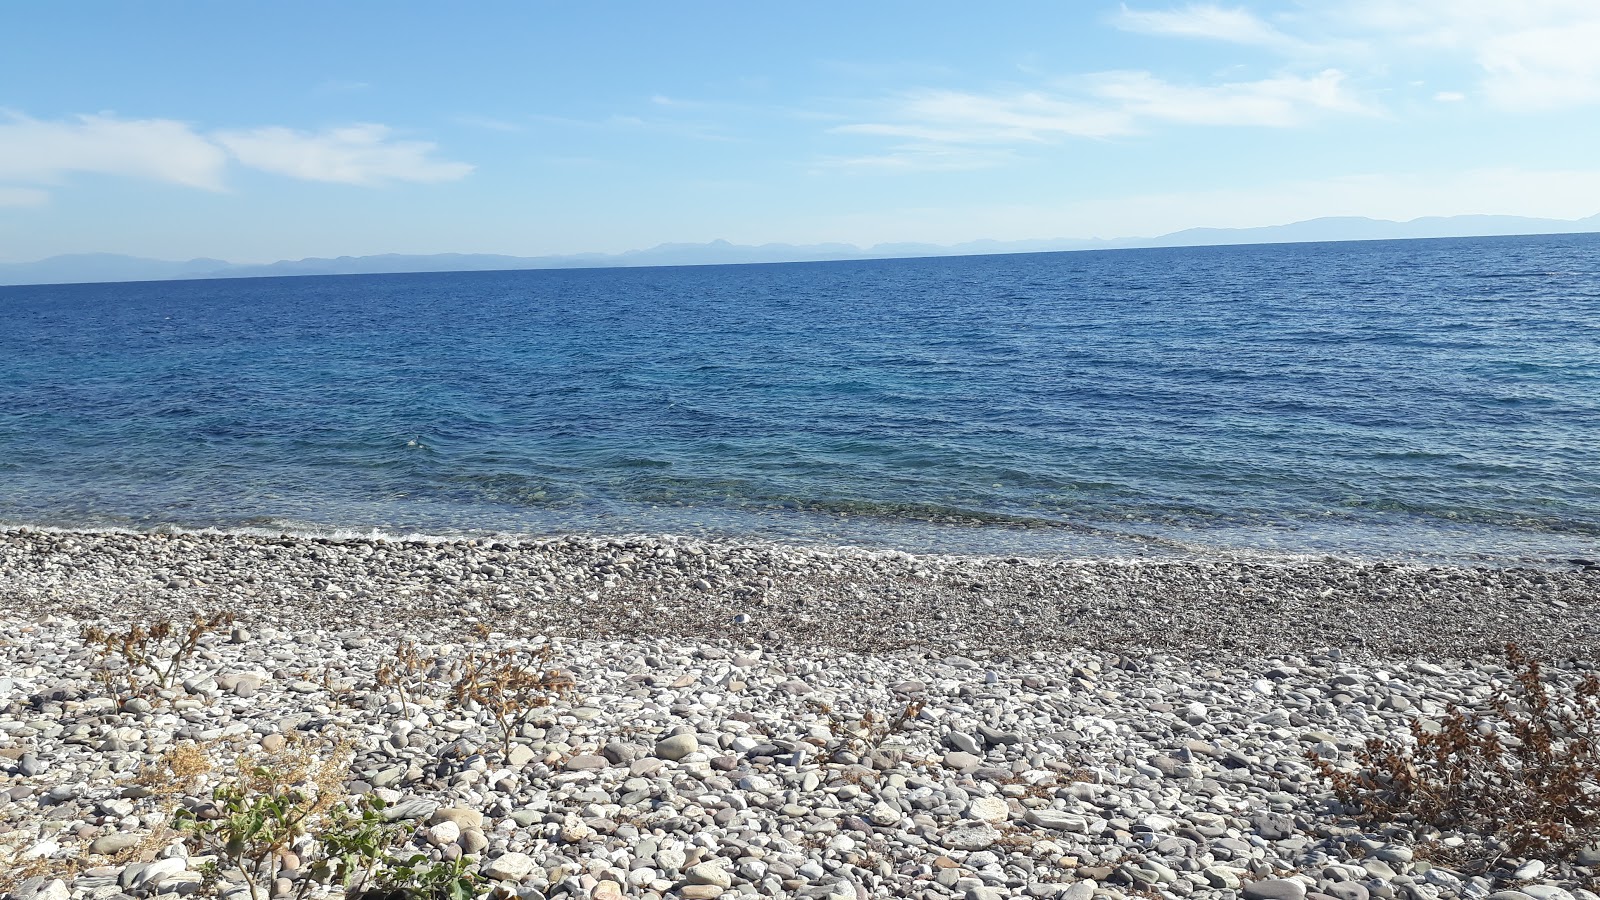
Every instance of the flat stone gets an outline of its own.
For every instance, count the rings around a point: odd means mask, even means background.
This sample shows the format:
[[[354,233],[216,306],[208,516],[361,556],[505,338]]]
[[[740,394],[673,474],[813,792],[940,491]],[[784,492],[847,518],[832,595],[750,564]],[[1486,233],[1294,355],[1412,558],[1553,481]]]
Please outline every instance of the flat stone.
[[[91,843],[89,849],[92,854],[105,855],[113,855],[136,845],[141,841],[142,835],[130,833],[113,833],[96,839]]]
[[[1054,810],[1041,809],[1027,811],[1024,816],[1025,821],[1040,828],[1076,833],[1087,833],[1088,829],[1087,819],[1082,816]]]
[[[943,763],[946,767],[962,771],[969,771],[976,770],[982,763],[982,759],[974,754],[962,751],[952,751],[944,755]]]
[[[532,872],[536,864],[534,860],[526,854],[518,852],[511,852],[502,855],[483,865],[480,870],[483,876],[491,880],[508,881],[521,881]]]
[[[428,819],[440,807],[437,801],[419,798],[411,798],[398,802],[383,809],[383,815],[386,820],[392,821]]]
[[[695,734],[678,734],[663,739],[657,742],[654,749],[654,755],[659,758],[674,761],[678,761],[699,749],[699,742]]]
[[[943,846],[949,849],[973,851],[986,849],[994,844],[1000,837],[999,832],[986,822],[978,825],[963,826],[952,829],[944,834],[940,841]]]
[[[1305,885],[1300,882],[1287,879],[1263,879],[1246,883],[1242,887],[1242,896],[1247,900],[1305,900],[1307,892]]]
[[[464,807],[443,807],[435,810],[428,816],[427,823],[431,826],[446,822],[452,823],[460,829],[481,829],[483,822],[483,816],[480,811]]]
[[[730,887],[732,883],[732,877],[730,872],[721,866],[714,863],[707,862],[691,866],[685,873],[685,877],[691,884],[704,885],[715,885],[724,889]]]
[[[971,817],[989,823],[996,824],[1006,821],[1010,816],[1010,809],[1005,800],[997,797],[981,797],[973,800],[969,805],[968,813]]]

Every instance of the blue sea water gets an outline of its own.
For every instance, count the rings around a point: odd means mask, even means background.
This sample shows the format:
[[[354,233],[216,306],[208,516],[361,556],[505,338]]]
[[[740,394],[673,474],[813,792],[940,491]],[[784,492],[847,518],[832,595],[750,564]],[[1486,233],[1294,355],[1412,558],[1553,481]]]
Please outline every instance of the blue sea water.
[[[1454,559],[1545,560],[1593,554],[1600,539],[1600,235],[1166,249],[805,264],[251,279],[0,288],[0,523],[145,529],[204,528],[452,534],[686,533],[968,552],[1118,555],[1250,551]]]

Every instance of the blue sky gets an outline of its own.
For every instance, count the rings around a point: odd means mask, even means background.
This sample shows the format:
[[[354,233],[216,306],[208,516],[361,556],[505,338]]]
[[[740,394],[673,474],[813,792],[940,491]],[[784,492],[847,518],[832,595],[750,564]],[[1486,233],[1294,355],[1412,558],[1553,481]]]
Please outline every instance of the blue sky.
[[[205,255],[238,261],[392,252],[607,253],[665,242],[879,242],[1152,235],[1186,227],[1267,225],[1323,215],[1412,216],[1495,213],[1574,218],[1600,213],[1600,3],[1593,0],[1368,0],[1227,4],[1061,2],[978,5],[969,2],[537,4],[533,3],[277,2],[9,3],[0,10],[0,261],[104,250],[173,259]]]

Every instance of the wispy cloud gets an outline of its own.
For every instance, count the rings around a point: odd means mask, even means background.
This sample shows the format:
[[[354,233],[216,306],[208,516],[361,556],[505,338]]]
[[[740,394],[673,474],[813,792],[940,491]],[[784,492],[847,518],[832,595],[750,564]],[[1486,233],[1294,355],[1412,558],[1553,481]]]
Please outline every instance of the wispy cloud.
[[[998,165],[1015,158],[1011,153],[977,153],[972,148],[1044,144],[1070,138],[1104,139],[1139,134],[1159,123],[1222,126],[1293,127],[1325,114],[1369,114],[1376,111],[1349,92],[1342,72],[1331,69],[1309,76],[1286,76],[1209,85],[1171,83],[1145,71],[1105,72],[1059,81],[1049,89],[1012,90],[989,93],[942,90],[915,91],[896,95],[881,105],[880,118],[830,127],[835,135],[885,138],[899,142],[888,152],[832,159],[831,166],[869,170],[938,170]]]
[[[460,179],[472,171],[471,165],[438,159],[434,143],[396,139],[386,125],[362,124],[313,132],[273,127],[205,133],[184,122],[168,119],[121,119],[109,114],[85,115],[57,120],[40,120],[15,112],[0,113],[0,205],[37,205],[45,201],[47,188],[60,184],[76,173],[128,177],[214,191],[223,190],[230,160],[246,167],[304,180],[374,186],[397,182],[433,182]]]
[[[1121,113],[1132,118],[1193,124],[1286,127],[1302,124],[1318,113],[1371,114],[1375,109],[1355,97],[1347,88],[1345,74],[1332,68],[1309,77],[1289,76],[1202,86],[1169,83],[1144,72],[1113,72],[1091,76],[1093,95],[1116,104]]]
[[[1209,4],[1192,4],[1178,9],[1162,10],[1132,10],[1125,6],[1112,19],[1113,24],[1126,30],[1155,35],[1208,39],[1288,51],[1304,50],[1308,43],[1285,33],[1243,7],[1227,8]]]
[[[132,177],[203,189],[220,190],[228,156],[224,150],[197,133],[187,123],[164,119],[120,119],[105,115],[86,115],[52,121],[38,120],[16,112],[6,112],[0,120],[0,182],[51,185],[74,173]]]
[[[1014,158],[1015,154],[1007,149],[948,146],[926,143],[911,143],[892,147],[883,152],[854,156],[827,157],[817,162],[816,169],[881,174],[976,170],[998,166]]]
[[[312,133],[277,127],[216,133],[216,140],[245,166],[305,180],[371,186],[397,182],[434,182],[458,180],[473,171],[470,164],[434,159],[435,144],[421,141],[393,140],[390,128],[375,124],[360,124]]]
[[[1590,0],[1408,0],[1341,0],[1302,8],[1271,23],[1246,7],[1196,4],[1164,9],[1123,9],[1110,20],[1125,30],[1164,36],[1204,39],[1257,47],[1303,61],[1314,59],[1364,63],[1379,71],[1437,57],[1452,58],[1478,69],[1480,92],[1489,103],[1508,111],[1540,111],[1600,104],[1600,4]]]

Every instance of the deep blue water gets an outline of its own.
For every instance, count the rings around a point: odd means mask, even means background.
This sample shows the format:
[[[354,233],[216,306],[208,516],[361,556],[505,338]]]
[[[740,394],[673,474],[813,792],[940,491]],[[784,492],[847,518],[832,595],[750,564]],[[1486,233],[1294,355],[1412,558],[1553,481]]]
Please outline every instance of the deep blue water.
[[[1600,235],[1173,249],[758,266],[422,274],[0,288],[0,522],[146,529],[164,526],[453,533],[573,531],[711,533],[969,551],[1123,554],[1234,548],[1434,557],[1557,558],[1592,553],[1600,541]]]

